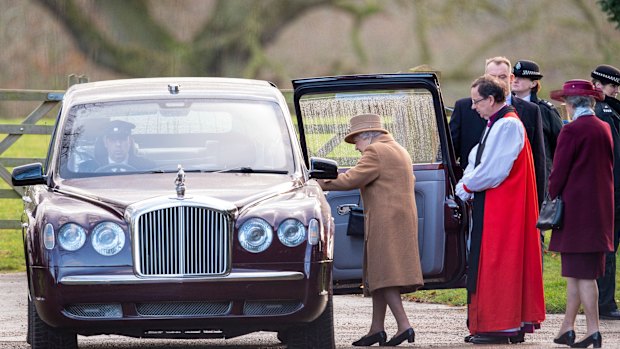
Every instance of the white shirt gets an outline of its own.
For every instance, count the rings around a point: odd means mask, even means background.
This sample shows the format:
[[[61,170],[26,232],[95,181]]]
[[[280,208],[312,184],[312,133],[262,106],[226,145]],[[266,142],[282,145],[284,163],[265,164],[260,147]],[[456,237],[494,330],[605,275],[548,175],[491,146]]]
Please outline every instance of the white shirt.
[[[476,155],[479,145],[476,145],[471,151],[468,158],[469,162],[462,178],[457,186],[465,185],[469,191],[476,192],[482,191],[496,187],[504,181],[510,173],[514,162],[523,148],[525,143],[525,130],[520,120],[513,117],[503,117],[495,122],[492,128],[487,127],[484,132],[485,136],[488,133],[484,150],[481,157],[481,163],[475,168]],[[462,191],[457,190],[457,195],[465,200],[470,199],[471,195],[462,198]]]

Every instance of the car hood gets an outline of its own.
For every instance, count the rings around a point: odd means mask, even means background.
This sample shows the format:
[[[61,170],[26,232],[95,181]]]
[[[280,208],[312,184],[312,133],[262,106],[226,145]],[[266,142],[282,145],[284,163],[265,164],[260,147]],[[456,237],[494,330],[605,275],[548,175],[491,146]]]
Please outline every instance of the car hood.
[[[217,173],[187,173],[185,181],[185,197],[209,197],[230,202],[239,208],[263,198],[286,192],[302,185],[301,179],[290,175],[275,174]],[[163,174],[153,174],[117,176],[109,176],[73,179],[65,179],[56,186],[59,191],[74,195],[85,196],[98,201],[108,202],[116,206],[125,207],[130,204],[155,197],[168,196],[174,199],[177,195],[175,182],[176,173],[167,173]]]

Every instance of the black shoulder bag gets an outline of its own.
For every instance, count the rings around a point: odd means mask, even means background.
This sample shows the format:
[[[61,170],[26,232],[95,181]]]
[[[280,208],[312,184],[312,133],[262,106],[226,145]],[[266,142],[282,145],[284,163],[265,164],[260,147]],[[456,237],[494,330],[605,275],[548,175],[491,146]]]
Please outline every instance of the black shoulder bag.
[[[548,197],[543,201],[536,226],[537,228],[542,230],[559,229],[562,227],[563,215],[563,209],[564,205],[560,195],[559,194],[556,198],[552,199]]]

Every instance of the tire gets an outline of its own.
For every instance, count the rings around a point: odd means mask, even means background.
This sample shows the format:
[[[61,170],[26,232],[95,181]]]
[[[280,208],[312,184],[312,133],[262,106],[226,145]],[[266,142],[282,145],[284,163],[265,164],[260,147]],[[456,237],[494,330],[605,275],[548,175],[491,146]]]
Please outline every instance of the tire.
[[[34,307],[31,300],[30,295],[28,295],[28,301],[27,303],[28,307],[27,326],[27,330],[26,341],[28,344],[32,344],[32,332],[33,324],[32,326],[33,320],[33,315]]]
[[[315,320],[303,326],[296,327],[286,332],[287,348],[292,349],[334,349],[335,347],[334,325],[333,316],[333,298],[330,294],[324,312]]]
[[[29,318],[28,321],[30,329],[29,330],[30,344],[32,349],[77,349],[77,334],[71,332],[55,329],[48,325],[39,317],[33,302],[29,300],[28,305],[28,314]]]

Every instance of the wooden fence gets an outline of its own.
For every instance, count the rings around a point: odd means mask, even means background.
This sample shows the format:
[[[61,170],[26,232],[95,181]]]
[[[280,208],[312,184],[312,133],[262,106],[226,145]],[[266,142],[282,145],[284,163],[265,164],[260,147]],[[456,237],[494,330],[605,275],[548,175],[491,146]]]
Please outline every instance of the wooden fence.
[[[56,108],[61,101],[64,95],[64,91],[60,90],[14,90],[0,89],[0,102],[40,102],[36,108],[18,124],[0,124],[0,134],[8,135],[0,141],[0,178],[12,189],[0,189],[0,200],[21,199],[23,192],[23,188],[19,187],[14,187],[11,182],[11,173],[9,169],[18,166],[35,162],[43,162],[44,158],[24,158],[6,157],[5,154],[19,139],[25,135],[51,135],[54,125],[37,125],[38,121],[47,116],[50,117],[50,112]],[[0,229],[21,229],[21,222],[17,219],[5,219],[0,221]],[[71,85],[88,81],[86,77],[82,76],[70,75],[68,83]],[[4,207],[6,204],[0,203]]]

